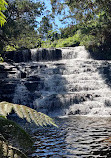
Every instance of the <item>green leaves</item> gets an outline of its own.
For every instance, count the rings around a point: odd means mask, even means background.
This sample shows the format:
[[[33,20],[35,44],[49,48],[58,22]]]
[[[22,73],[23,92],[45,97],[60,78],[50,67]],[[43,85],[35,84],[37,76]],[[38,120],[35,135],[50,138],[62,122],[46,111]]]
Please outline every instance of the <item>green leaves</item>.
[[[33,122],[37,125],[40,126],[53,125],[57,127],[57,126],[51,118],[44,114],[36,111],[30,108],[23,105],[21,105],[10,103],[3,101],[5,102],[0,102],[0,115],[4,116],[4,117],[2,117],[0,116],[0,152],[0,157],[17,158],[27,158],[27,157],[23,152],[25,151],[26,154],[26,149],[30,150],[29,149],[30,145],[32,146],[32,142],[30,138],[27,133],[14,122],[8,120],[4,118],[5,117],[9,114],[13,109],[19,117],[23,119],[25,118],[29,123]],[[12,147],[8,142],[4,137],[8,136],[12,142]],[[15,146],[13,143],[13,141],[16,142],[16,146],[20,148],[22,147],[23,153],[22,151],[14,147],[13,148],[13,144]],[[24,146],[25,144],[25,148]]]
[[[5,7],[7,4],[5,0],[0,0],[0,11],[2,11],[6,10],[6,7]]]
[[[44,16],[40,22],[40,26],[38,30],[39,32],[39,34],[41,34],[43,39],[47,39],[46,38],[48,34],[48,31],[51,31],[52,29],[52,22],[51,24],[50,20],[48,16]]]
[[[31,49],[32,48],[36,47],[37,45],[38,34],[35,28],[37,28],[38,22],[37,18],[43,13],[45,6],[44,8],[44,3],[43,1],[21,0],[6,0],[8,4],[7,7],[7,11],[6,9],[5,11],[6,7],[3,8],[2,6],[6,6],[6,4],[4,0],[0,1],[0,8],[2,7],[2,10],[0,10],[1,13],[5,15],[6,16],[0,16],[0,24],[2,26],[0,33],[0,51],[4,51],[4,50],[8,51],[9,50],[5,48],[8,46],[10,46],[10,47],[14,46],[14,48],[19,48],[23,47]],[[7,20],[7,22],[4,26],[2,25],[6,22]],[[3,12],[4,11],[6,12]],[[11,51],[11,48],[10,49]]]
[[[0,134],[0,157],[16,158],[27,158],[27,157],[23,152],[16,148],[9,145],[7,140],[3,137],[4,136]]]
[[[0,0],[0,22],[1,28],[3,26],[6,21],[6,17],[5,16],[2,12],[2,11],[6,10],[6,5],[8,4],[4,1],[6,0]]]
[[[1,12],[0,13],[0,22],[1,28],[3,26],[6,21],[6,19],[5,15]]]
[[[23,105],[21,105],[5,102],[1,102],[0,105],[0,114],[6,117],[9,113],[11,113],[12,110],[14,110],[17,115],[21,118],[23,119],[25,118],[29,123],[34,122],[37,126],[41,126],[52,125],[57,127],[58,126],[54,123],[53,119],[46,115],[40,112],[38,112],[35,110]]]
[[[33,143],[34,143],[33,141],[27,132],[22,129],[23,128],[18,125],[18,124],[13,121],[7,119],[2,116],[0,116],[0,141],[4,141],[5,142],[1,142],[0,151],[1,154],[1,150],[3,155],[3,148],[2,144],[5,143],[9,151],[9,152],[6,153],[9,155],[10,150],[14,150],[13,153],[15,153],[16,156],[17,152],[19,156],[23,153],[27,154],[28,150],[30,152],[33,148]],[[1,136],[5,138],[3,139],[1,139]],[[20,153],[19,150],[22,151],[20,155]],[[0,154],[0,158],[2,157]],[[11,158],[14,156],[10,157]]]

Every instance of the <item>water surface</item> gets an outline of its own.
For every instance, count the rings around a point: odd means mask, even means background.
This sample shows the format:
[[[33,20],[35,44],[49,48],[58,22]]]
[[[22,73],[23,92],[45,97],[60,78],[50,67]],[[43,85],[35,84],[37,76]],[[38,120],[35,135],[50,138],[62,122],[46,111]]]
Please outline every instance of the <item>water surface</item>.
[[[56,118],[56,122],[59,127],[60,128],[51,127],[40,129],[37,130],[34,135],[35,139],[35,150],[31,157],[34,158],[38,156],[43,158],[47,157],[48,158],[50,157],[55,158],[91,158],[95,157],[100,158],[110,158],[111,156],[111,137],[110,139],[111,133],[111,118],[102,118],[98,117],[92,118],[94,117],[76,116],[69,116],[71,117],[63,118]]]

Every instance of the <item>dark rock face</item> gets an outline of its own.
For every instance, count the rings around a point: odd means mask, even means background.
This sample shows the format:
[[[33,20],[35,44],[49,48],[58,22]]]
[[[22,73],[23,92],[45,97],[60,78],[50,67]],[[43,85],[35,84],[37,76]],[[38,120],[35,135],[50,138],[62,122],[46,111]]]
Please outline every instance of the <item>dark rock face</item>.
[[[5,69],[4,65],[0,65],[0,79],[6,78],[7,76],[7,69]]]
[[[5,58],[4,56],[5,61],[9,61],[10,63],[10,61],[18,63],[21,62],[29,62],[31,59],[31,51],[28,49],[23,50],[13,51],[5,52],[5,56],[4,54]]]
[[[24,84],[28,90],[32,93],[33,92],[38,91],[42,89],[43,89],[44,85],[44,84],[41,79],[40,77],[35,75],[36,76],[31,76],[27,77],[25,81],[24,80]]]
[[[5,101],[12,102],[13,97],[15,90],[16,85],[20,82],[19,81],[17,78],[14,78],[14,74],[18,73],[17,72],[17,71],[18,70],[14,71],[14,66],[10,66],[12,65],[6,63],[2,63],[1,65],[0,63],[0,101]],[[10,80],[10,75],[13,76]]]
[[[31,72],[37,71],[40,69],[44,69],[45,65],[38,65],[36,62],[36,65],[28,63],[28,66],[27,63],[23,64],[24,63],[19,64],[17,63],[13,64],[7,63],[1,63],[0,66],[0,101],[4,101],[13,102],[18,104],[22,104],[27,105],[33,107],[33,101],[35,97],[37,98],[41,96],[41,95],[37,93],[39,90],[43,89],[44,85],[43,79],[39,76],[37,74],[31,75]]]
[[[25,72],[21,72],[21,78],[26,78],[26,73]]]
[[[44,49],[40,48],[38,49],[32,49],[31,52],[31,57],[32,61],[49,61],[58,60],[62,59],[62,54],[60,49]]]
[[[14,51],[5,52],[4,57],[4,58],[6,62],[9,61],[17,63],[22,62],[37,61],[51,61],[58,60],[62,59],[62,54],[60,49],[45,49],[40,48],[36,49],[30,49],[32,50],[26,49],[22,50]]]

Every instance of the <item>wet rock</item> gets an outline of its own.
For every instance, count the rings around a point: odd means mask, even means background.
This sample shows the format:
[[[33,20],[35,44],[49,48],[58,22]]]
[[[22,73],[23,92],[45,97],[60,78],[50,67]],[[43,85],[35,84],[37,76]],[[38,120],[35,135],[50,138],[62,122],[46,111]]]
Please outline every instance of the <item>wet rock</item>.
[[[26,73],[25,72],[21,72],[21,78],[26,78]]]
[[[31,82],[25,82],[24,84],[30,92],[34,92],[35,90],[39,90],[40,88],[40,82],[32,81],[34,82],[29,81]]]
[[[49,61],[58,60],[62,59],[62,54],[60,49],[44,49],[41,48],[37,49],[31,49],[31,57],[32,61]]]
[[[40,77],[38,76],[29,76],[27,79],[27,81],[40,81]]]
[[[26,62],[31,61],[31,51],[29,49],[25,49],[23,50],[13,51],[5,52],[4,54],[5,58],[4,56],[5,61],[14,62],[18,63],[21,62]]]

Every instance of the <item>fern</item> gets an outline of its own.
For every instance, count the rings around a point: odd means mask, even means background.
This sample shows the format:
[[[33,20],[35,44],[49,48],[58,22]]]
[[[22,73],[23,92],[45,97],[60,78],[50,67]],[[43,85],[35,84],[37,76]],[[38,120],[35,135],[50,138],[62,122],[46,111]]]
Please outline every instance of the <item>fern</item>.
[[[0,134],[0,157],[16,158],[27,158],[27,156],[22,152],[18,149],[9,145],[5,138]]]
[[[0,25],[3,26],[6,21],[6,17],[5,16],[2,12],[2,11],[6,10],[6,7],[5,7],[7,4],[5,0],[0,0]]]
[[[31,123],[32,122],[34,122],[36,125],[41,126],[52,125],[57,127],[58,126],[54,123],[53,119],[46,115],[40,112],[38,112],[35,110],[23,105],[20,105],[7,102],[3,101],[5,102],[0,102],[0,114],[6,117],[8,114],[12,112],[13,109],[17,115],[21,118],[24,119],[24,117],[27,121]]]
[[[5,117],[14,110],[17,115],[21,118],[23,119],[25,118],[29,123],[34,122],[36,125],[41,126],[45,126],[49,124],[49,125],[53,125],[57,127],[58,126],[54,123],[53,119],[46,115],[40,112],[35,111],[35,110],[23,105],[20,105],[7,102],[3,101],[5,102],[0,102],[0,115],[1,115],[4,117],[0,117],[2,122],[4,120],[5,120],[4,116]],[[23,152],[18,149],[14,147],[10,146],[8,142],[3,136],[5,132],[4,132],[5,128],[3,128],[4,130],[1,130],[0,139],[0,157],[15,158],[27,158],[27,156],[23,153],[24,151]],[[7,126],[8,127],[6,123],[5,122],[1,124],[3,127]],[[15,127],[14,125],[14,127],[12,126],[14,129]],[[14,133],[10,131],[12,134]],[[10,123],[11,122],[7,123],[10,124]],[[11,138],[10,135],[9,137]],[[16,139],[15,140],[16,142]]]

